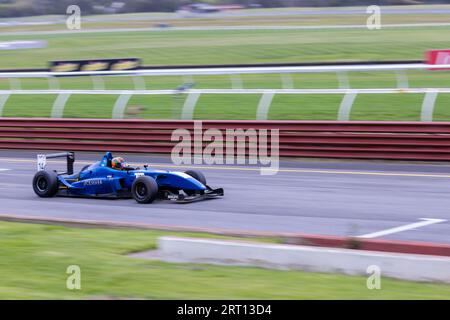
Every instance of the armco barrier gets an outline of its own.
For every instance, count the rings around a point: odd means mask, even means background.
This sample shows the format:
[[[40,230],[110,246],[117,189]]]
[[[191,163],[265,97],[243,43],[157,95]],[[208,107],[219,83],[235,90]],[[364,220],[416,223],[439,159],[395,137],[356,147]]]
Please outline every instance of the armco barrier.
[[[229,129],[279,129],[280,143],[280,156],[287,157],[363,158],[378,159],[427,160],[450,160],[450,123],[396,122],[367,122],[351,121],[347,122],[327,121],[221,121],[208,120],[201,122],[203,130],[214,128],[222,130]],[[173,120],[132,120],[21,118],[0,118],[0,148],[9,149],[62,150],[87,151],[107,151],[158,153],[170,153],[173,147],[179,141],[170,141],[173,129],[184,128],[193,131],[195,121]]]

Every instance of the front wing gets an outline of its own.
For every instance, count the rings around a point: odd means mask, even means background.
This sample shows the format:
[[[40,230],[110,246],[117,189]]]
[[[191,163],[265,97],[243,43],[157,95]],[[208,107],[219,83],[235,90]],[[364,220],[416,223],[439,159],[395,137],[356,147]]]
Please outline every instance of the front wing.
[[[224,192],[223,188],[221,188],[213,189],[208,186],[206,187],[208,188],[203,194],[187,195],[180,193],[178,195],[174,194],[171,194],[167,195],[167,199],[176,201],[178,203],[189,203],[204,200],[217,198],[223,196],[224,196]]]

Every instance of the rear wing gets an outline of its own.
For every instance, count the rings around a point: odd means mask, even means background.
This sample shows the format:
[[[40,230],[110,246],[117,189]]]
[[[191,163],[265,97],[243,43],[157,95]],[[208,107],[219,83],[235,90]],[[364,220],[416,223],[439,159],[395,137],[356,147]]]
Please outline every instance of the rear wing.
[[[38,154],[37,157],[37,169],[38,171],[45,170],[45,168],[47,164],[47,159],[62,158],[66,158],[66,164],[67,168],[66,172],[58,173],[59,174],[66,174],[70,175],[73,174],[73,165],[75,161],[75,153],[73,152],[61,152],[63,153],[45,154]]]

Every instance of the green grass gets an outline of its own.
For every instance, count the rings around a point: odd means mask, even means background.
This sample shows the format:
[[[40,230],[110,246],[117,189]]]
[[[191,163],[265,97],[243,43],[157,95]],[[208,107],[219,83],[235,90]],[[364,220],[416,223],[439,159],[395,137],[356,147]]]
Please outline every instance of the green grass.
[[[216,120],[225,119],[255,119],[257,106],[259,99],[259,95],[251,94],[247,94],[243,95],[205,95],[201,96],[197,104],[194,116],[195,119],[218,119]]]
[[[8,117],[26,117],[31,115],[35,117],[50,117],[51,113],[51,109],[56,96],[52,95],[12,95],[8,100],[8,106],[5,106],[3,112],[3,116]]]
[[[342,97],[339,95],[278,95],[273,99],[269,114],[269,119],[276,120],[283,120],[287,119],[298,120],[336,120],[340,103]]]
[[[156,248],[156,238],[170,232],[118,229],[85,229],[56,226],[0,222],[0,275],[0,299],[81,299],[101,297],[158,299],[450,299],[450,286],[436,283],[416,283],[382,278],[382,290],[367,290],[365,277],[353,277],[341,275],[272,270],[250,267],[235,267],[183,264],[174,264],[128,257],[127,253]],[[69,265],[78,265],[81,269],[81,290],[73,291],[66,289],[66,270]],[[185,236],[212,237],[206,234],[183,234]],[[274,241],[270,239],[260,239],[260,241]]]
[[[356,99],[352,109],[351,120],[386,120],[384,121],[393,120],[391,121],[398,120],[399,115],[401,115],[401,120],[416,121],[420,120],[421,105],[424,97],[422,94],[403,94],[383,95],[367,94]]]
[[[89,114],[89,118],[111,118],[112,114],[112,108],[114,104],[117,97],[111,95],[107,95],[85,96],[80,95],[76,96],[72,96],[66,105],[65,110],[64,116],[72,118],[79,117],[83,114]]]
[[[19,68],[46,67],[49,60],[72,59],[113,58],[134,56],[143,59],[143,63],[147,65],[210,64],[261,63],[323,61],[422,59],[425,51],[431,48],[446,48],[450,40],[449,27],[440,27],[422,28],[400,28],[375,30],[357,29],[295,30],[214,30],[186,31],[170,30],[158,32],[134,32],[86,33],[39,35],[39,39],[48,41],[48,47],[44,49],[0,51],[0,68]],[[27,39],[35,39],[36,35],[25,36],[0,35],[0,41]]]
[[[436,100],[436,107],[434,111],[434,119],[437,121],[450,121],[450,113],[449,109],[450,103],[450,94],[445,94],[447,95],[439,95]]]

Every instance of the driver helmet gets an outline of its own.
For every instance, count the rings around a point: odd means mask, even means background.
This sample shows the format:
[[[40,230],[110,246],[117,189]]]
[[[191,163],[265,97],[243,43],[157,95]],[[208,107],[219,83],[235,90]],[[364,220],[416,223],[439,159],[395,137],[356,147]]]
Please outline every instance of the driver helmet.
[[[114,169],[120,170],[125,168],[126,167],[126,163],[124,159],[121,157],[116,157],[111,160],[111,167]]]

